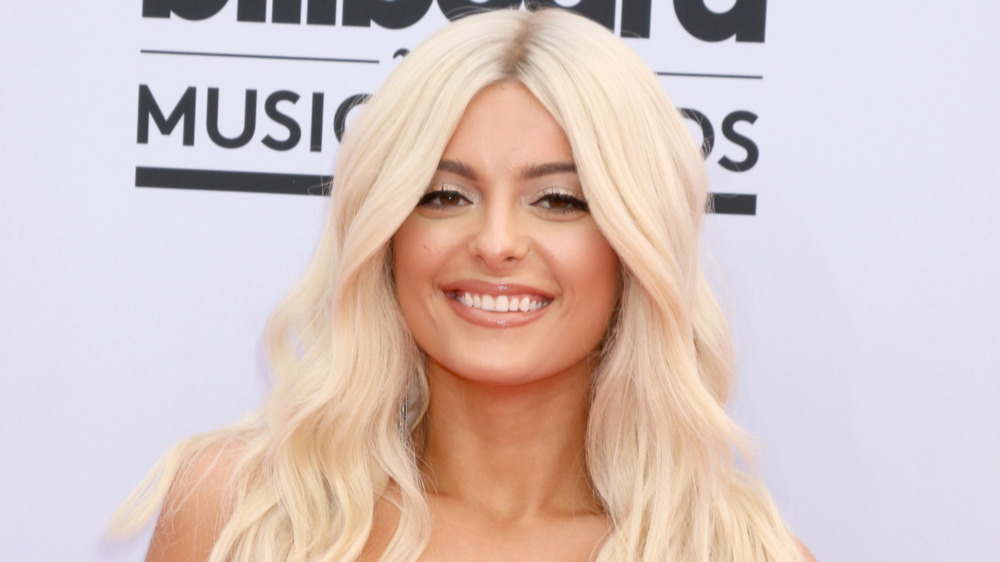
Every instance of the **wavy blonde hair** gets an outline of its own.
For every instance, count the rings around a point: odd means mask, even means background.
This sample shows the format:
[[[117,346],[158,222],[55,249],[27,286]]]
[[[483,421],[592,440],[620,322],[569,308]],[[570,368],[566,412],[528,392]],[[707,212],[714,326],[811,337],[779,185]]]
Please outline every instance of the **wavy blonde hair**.
[[[466,106],[485,86],[509,79],[521,82],[548,110],[567,135],[594,221],[621,260],[621,299],[596,373],[586,444],[587,465],[592,484],[611,521],[613,529],[595,557],[601,561],[798,561],[799,553],[762,484],[736,467],[733,449],[743,451],[744,437],[724,411],[733,374],[729,332],[700,270],[698,235],[707,197],[704,165],[697,148],[651,70],[604,27],[565,11],[548,9],[535,12],[501,10],[464,18],[431,37],[404,60],[356,117],[340,149],[328,223],[308,272],[270,319],[267,339],[275,386],[260,414],[236,426],[182,443],[173,449],[127,503],[123,513],[135,523],[151,518],[185,463],[220,440],[240,440],[227,519],[211,561],[336,561],[357,559],[369,538],[376,504],[392,481],[397,485],[400,519],[382,561],[417,560],[427,543],[431,525],[418,467],[419,438],[401,438],[400,405],[407,402],[406,434],[418,437],[429,393],[421,353],[412,340],[397,304],[391,270],[391,238],[421,197]]]

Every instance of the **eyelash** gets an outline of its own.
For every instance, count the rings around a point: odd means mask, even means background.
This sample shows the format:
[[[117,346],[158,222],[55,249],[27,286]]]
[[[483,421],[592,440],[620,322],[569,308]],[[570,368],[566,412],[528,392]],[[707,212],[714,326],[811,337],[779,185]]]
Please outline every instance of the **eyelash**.
[[[463,206],[463,204],[472,203],[467,197],[457,190],[449,188],[451,186],[441,186],[424,194],[418,202],[417,206],[441,208]],[[445,196],[457,198],[456,204],[443,204],[441,200]]]
[[[589,206],[587,202],[577,197],[561,191],[552,189],[554,190],[547,190],[532,204],[537,206],[541,203],[548,203],[549,206],[543,206],[547,211],[560,214],[566,214],[576,212],[589,212]],[[566,205],[564,208],[554,208],[551,206],[553,202]]]
[[[550,189],[542,193],[532,204],[551,213],[560,214],[567,214],[577,212],[589,212],[589,206],[587,202],[577,197],[556,189]],[[417,203],[417,207],[433,207],[440,208],[464,206],[471,203],[471,199],[451,186],[443,185],[424,194]],[[441,201],[445,197],[454,197],[455,199],[452,203],[446,204]],[[563,207],[553,207],[552,204],[563,205]]]

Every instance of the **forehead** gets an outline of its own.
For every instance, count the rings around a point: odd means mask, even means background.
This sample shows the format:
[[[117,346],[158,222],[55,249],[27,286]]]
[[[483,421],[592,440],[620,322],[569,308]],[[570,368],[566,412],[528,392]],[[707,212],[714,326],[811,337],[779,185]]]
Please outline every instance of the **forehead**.
[[[468,105],[442,156],[442,160],[460,162],[475,170],[500,172],[551,163],[573,164],[573,158],[571,146],[563,130],[540,102],[519,81],[505,81],[484,88]]]

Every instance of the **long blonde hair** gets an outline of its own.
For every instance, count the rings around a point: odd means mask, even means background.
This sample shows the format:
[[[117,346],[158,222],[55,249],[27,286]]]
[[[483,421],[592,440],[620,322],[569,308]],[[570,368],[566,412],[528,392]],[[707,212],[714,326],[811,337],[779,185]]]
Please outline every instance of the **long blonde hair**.
[[[150,518],[187,461],[219,440],[242,440],[232,482],[231,513],[212,554],[212,561],[354,560],[361,554],[372,528],[375,505],[392,481],[398,488],[400,519],[382,560],[417,560],[428,541],[430,522],[414,445],[428,399],[422,355],[410,336],[398,306],[391,273],[391,238],[423,193],[466,106],[485,86],[504,80],[518,80],[534,94],[566,132],[593,218],[623,264],[620,302],[596,372],[586,446],[588,473],[613,527],[595,559],[605,561],[798,560],[799,554],[763,485],[737,468],[733,450],[743,451],[744,438],[724,410],[733,370],[728,329],[699,269],[698,234],[706,202],[706,177],[700,154],[655,77],[638,56],[599,25],[560,9],[532,12],[500,10],[464,18],[431,37],[404,59],[351,125],[338,157],[328,224],[308,272],[272,316],[267,337],[275,384],[263,411],[244,423],[177,445],[126,504],[125,512],[135,522]],[[410,415],[399,419],[404,400]]]

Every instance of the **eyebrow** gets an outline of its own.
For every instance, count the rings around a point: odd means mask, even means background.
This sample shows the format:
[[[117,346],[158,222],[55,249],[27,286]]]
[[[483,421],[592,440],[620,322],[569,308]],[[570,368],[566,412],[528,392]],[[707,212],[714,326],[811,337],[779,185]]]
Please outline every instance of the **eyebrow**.
[[[550,175],[565,173],[576,173],[576,167],[574,163],[547,163],[531,165],[522,171],[522,179],[534,179]]]
[[[576,167],[574,163],[554,162],[555,163],[533,164],[524,168],[521,172],[521,178],[525,180],[538,178],[550,175],[565,173],[576,173]],[[454,173],[471,180],[478,179],[474,171],[466,164],[462,162],[449,160],[441,160],[436,168],[440,171]]]
[[[476,180],[477,176],[467,164],[461,162],[448,160],[441,160],[438,165],[437,170],[447,172],[454,173],[470,180]]]

